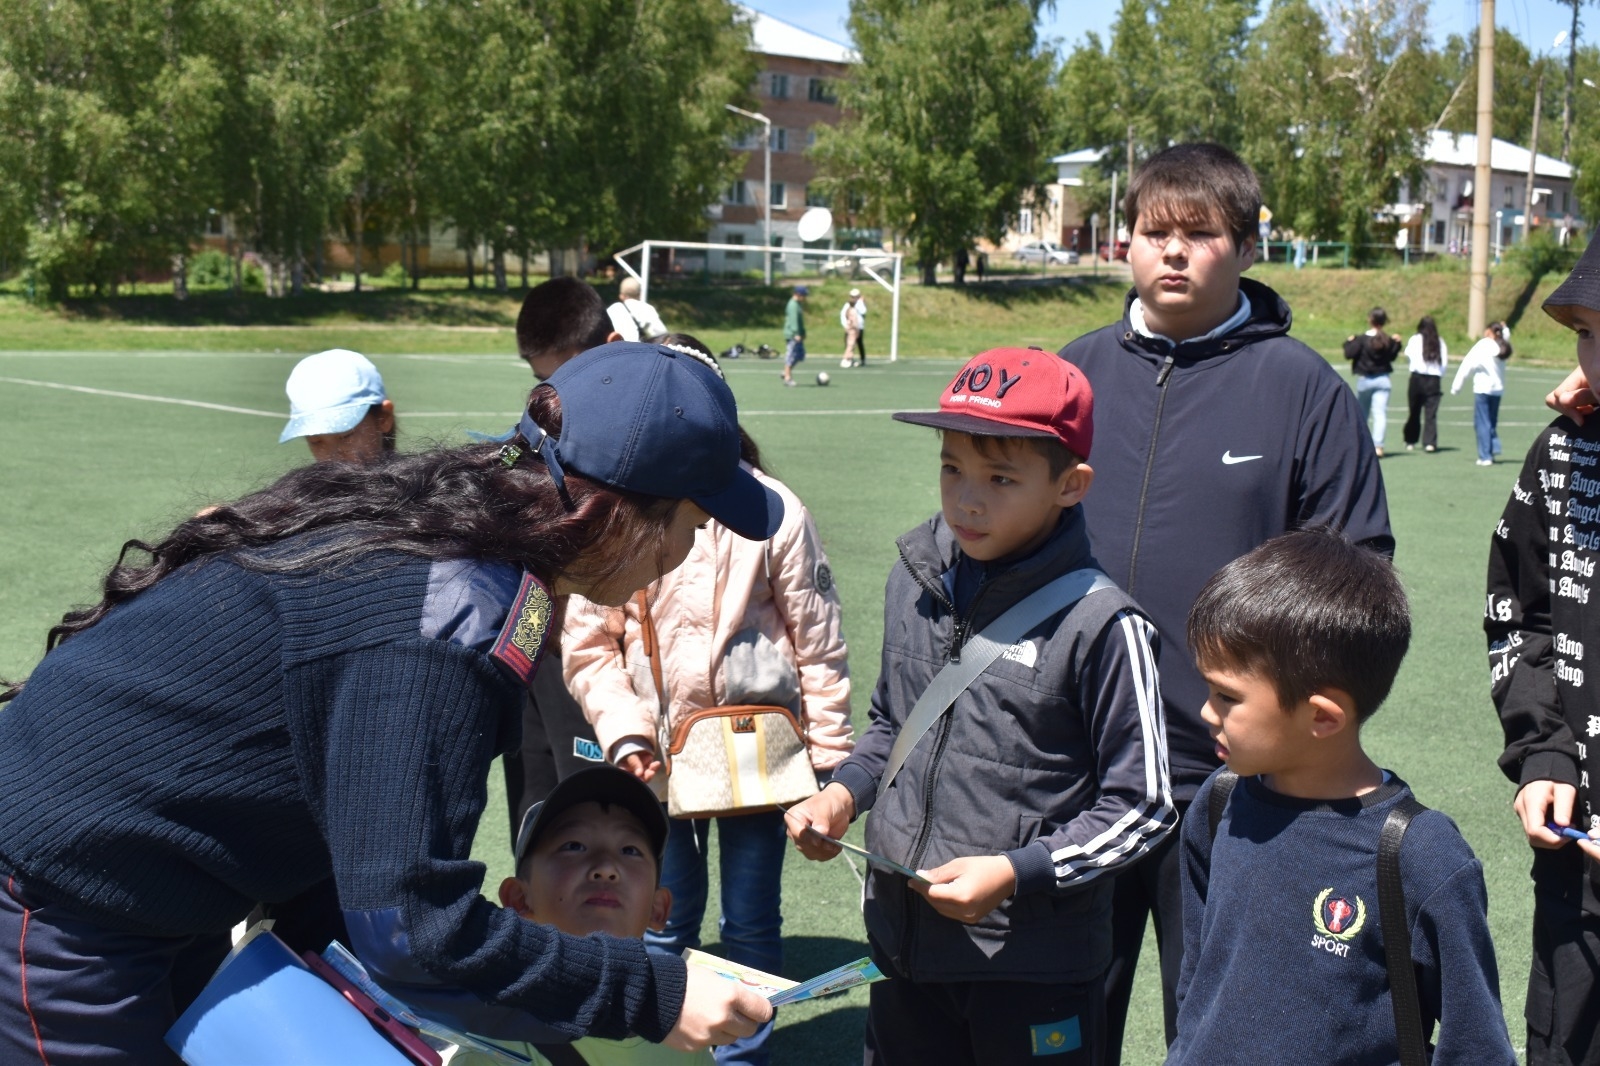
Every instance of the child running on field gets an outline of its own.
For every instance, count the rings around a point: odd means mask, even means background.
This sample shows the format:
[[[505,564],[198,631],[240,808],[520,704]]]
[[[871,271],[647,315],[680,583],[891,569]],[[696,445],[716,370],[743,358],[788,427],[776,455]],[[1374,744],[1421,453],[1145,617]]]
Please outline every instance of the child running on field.
[[[1167,1066],[1306,1063],[1424,1064],[1426,1035],[1439,1023],[1432,1066],[1490,1066],[1515,1063],[1502,1015],[1482,868],[1450,818],[1416,804],[1406,783],[1376,765],[1362,748],[1360,728],[1387,696],[1410,641],[1410,620],[1403,587],[1389,560],[1328,530],[1285,533],[1225,566],[1202,589],[1189,616],[1189,643],[1210,694],[1202,714],[1227,765],[1201,787],[1182,827],[1184,956],[1178,990],[1177,1032]],[[1381,876],[1381,839],[1399,831],[1398,877]],[[1404,893],[1396,911],[1385,898],[1386,881]],[[1412,1059],[1400,1037],[1402,1018],[1415,1037]]]
[[[866,1036],[869,1063],[1020,1064],[1047,1054],[1060,1066],[1103,1061],[1104,974],[1110,958],[1111,875],[1139,859],[1174,826],[1155,666],[1155,630],[1133,602],[1097,570],[1078,505],[1091,484],[1092,394],[1077,368],[1040,350],[999,349],[974,357],[945,390],[937,412],[905,412],[895,418],[941,430],[940,513],[898,540],[901,560],[887,581],[882,668],[866,732],[822,792],[788,812],[789,835],[810,859],[832,858],[839,850],[810,829],[837,838],[868,809],[867,848],[922,874],[917,880],[874,867],[867,880],[863,910],[873,959],[891,980],[872,985]],[[946,688],[958,670],[987,662],[980,672]]]
[[[1600,618],[1589,606],[1600,549],[1600,420],[1592,415],[1581,423],[1564,415],[1550,424],[1532,445],[1491,541],[1485,623],[1491,668],[1491,688],[1507,742],[1499,767],[1518,787],[1514,806],[1533,852],[1533,958],[1527,993],[1527,1062],[1532,1066],[1600,1063],[1600,990],[1594,961],[1600,953],[1600,849],[1586,837],[1600,827],[1591,781],[1600,771],[1600,702],[1593,687],[1593,650],[1600,646]],[[1545,312],[1575,332],[1578,363],[1589,383],[1600,380],[1600,242],[1591,243],[1571,275],[1543,304]]]

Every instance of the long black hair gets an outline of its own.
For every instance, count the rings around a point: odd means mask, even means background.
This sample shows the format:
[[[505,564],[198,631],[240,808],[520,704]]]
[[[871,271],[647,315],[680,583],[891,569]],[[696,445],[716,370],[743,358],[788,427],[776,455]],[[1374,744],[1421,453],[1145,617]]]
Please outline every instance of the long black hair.
[[[563,500],[535,451],[517,436],[507,445],[488,443],[384,457],[372,463],[324,462],[296,469],[262,490],[188,518],[159,541],[128,540],[104,580],[100,602],[68,611],[47,635],[46,653],[101,621],[108,612],[198,559],[221,556],[261,572],[296,572],[334,569],[378,547],[428,559],[474,558],[513,563],[552,581],[557,575],[597,584],[613,577],[641,556],[658,555],[679,501],[611,488],[569,469],[565,477],[567,500]],[[554,436],[561,432],[560,402],[553,389],[541,385],[530,396],[529,409],[535,422]],[[22,685],[0,686],[0,703],[17,695]]]
[[[1421,337],[1424,363],[1430,366],[1440,365],[1442,356],[1440,340],[1435,320],[1430,316],[1424,316],[1418,321],[1417,332]]]

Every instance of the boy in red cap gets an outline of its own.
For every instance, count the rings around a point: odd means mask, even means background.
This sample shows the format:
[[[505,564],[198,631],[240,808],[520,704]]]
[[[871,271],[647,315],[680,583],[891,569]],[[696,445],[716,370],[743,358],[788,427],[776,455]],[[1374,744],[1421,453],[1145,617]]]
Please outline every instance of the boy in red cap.
[[[903,562],[888,577],[882,669],[865,734],[822,792],[789,811],[789,833],[807,858],[831,859],[839,849],[817,835],[839,838],[853,819],[871,808],[865,842],[871,851],[919,872],[917,880],[874,867],[867,880],[863,910],[874,960],[892,980],[872,986],[866,1035],[868,1063],[1021,1063],[1049,1053],[1063,1066],[1102,1062],[1104,1031],[1103,977],[1110,960],[1111,876],[1139,859],[1174,826],[1155,662],[1156,631],[1134,603],[1097,569],[1078,504],[1091,485],[1092,394],[1079,369],[1037,349],[997,349],[971,359],[944,391],[938,412],[902,412],[895,419],[939,429],[941,512],[897,541]]]

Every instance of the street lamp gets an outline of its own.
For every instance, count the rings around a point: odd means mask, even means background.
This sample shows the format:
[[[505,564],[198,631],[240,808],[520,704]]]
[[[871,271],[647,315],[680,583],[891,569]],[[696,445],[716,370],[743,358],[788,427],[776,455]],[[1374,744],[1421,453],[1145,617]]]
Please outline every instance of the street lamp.
[[[765,187],[763,195],[764,215],[764,237],[763,242],[767,249],[764,253],[764,264],[765,284],[770,287],[773,281],[771,251],[772,242],[771,223],[771,120],[763,114],[747,111],[729,104],[725,106],[728,111],[763,124],[764,174]]]

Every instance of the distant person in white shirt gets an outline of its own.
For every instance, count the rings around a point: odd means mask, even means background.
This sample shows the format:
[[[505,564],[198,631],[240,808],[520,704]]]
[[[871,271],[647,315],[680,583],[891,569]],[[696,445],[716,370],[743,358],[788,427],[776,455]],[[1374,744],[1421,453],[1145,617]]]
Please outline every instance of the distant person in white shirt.
[[[1498,413],[1503,392],[1505,366],[1513,351],[1510,341],[1510,329],[1502,322],[1493,322],[1485,330],[1483,336],[1468,352],[1458,368],[1451,390],[1452,395],[1459,392],[1468,378],[1472,379],[1475,403],[1474,420],[1479,466],[1490,466],[1501,450],[1497,429]]]
[[[1428,454],[1437,451],[1437,412],[1440,400],[1443,374],[1448,364],[1448,348],[1438,333],[1435,321],[1431,316],[1423,316],[1418,323],[1417,332],[1408,339],[1404,350],[1410,369],[1408,385],[1408,417],[1402,429],[1406,450],[1413,450],[1419,440]]]
[[[641,300],[641,286],[638,278],[627,277],[620,283],[619,300],[606,309],[615,331],[625,341],[647,341],[669,332],[654,308]]]
[[[840,314],[840,323],[845,332],[845,352],[840,367],[864,366],[866,362],[864,336],[867,312],[867,307],[859,289],[852,287]]]

